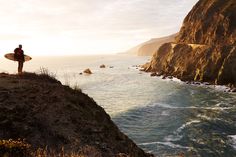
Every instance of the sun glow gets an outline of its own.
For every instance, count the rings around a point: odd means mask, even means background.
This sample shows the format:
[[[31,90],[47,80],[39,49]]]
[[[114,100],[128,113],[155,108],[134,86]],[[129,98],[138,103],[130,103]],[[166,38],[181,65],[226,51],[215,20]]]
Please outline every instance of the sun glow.
[[[33,1],[29,0],[22,1],[14,0],[9,1],[0,1],[0,46],[0,53],[12,52],[18,44],[22,44],[26,53],[32,55],[69,55],[92,54],[103,54],[123,52],[136,45],[152,38],[169,35],[178,31],[186,14],[197,0],[184,0],[180,1],[176,0],[165,1],[159,0],[147,2],[144,0],[118,1],[102,0],[55,0],[41,1],[37,0]],[[169,11],[165,10],[168,6]]]

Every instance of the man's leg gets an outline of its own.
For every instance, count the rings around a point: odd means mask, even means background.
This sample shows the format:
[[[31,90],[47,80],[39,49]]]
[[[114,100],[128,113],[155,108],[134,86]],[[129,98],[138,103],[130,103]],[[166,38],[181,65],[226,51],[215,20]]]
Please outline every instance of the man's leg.
[[[18,73],[21,74],[23,69],[23,61],[19,61],[18,64]]]

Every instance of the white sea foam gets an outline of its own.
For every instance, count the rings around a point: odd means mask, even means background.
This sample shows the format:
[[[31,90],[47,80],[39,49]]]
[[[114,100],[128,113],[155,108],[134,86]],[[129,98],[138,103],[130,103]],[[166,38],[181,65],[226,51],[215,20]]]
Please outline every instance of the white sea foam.
[[[220,107],[218,104],[214,106],[204,107],[192,106],[184,107],[172,106],[168,104],[162,103],[154,103],[154,106],[158,106],[163,108],[172,109],[197,109],[212,110],[222,110],[220,111],[225,110],[229,110],[234,108],[236,107]]]
[[[209,120],[208,121],[212,120],[212,118],[208,116],[200,114],[198,114],[197,117],[205,120]]]
[[[232,144],[232,146],[236,151],[236,135],[231,135],[227,136],[229,137]]]
[[[206,82],[200,83],[202,82],[192,82],[194,83],[190,83],[190,85],[195,86],[199,86],[205,88],[209,88],[217,90],[215,91],[226,92],[230,92],[230,88],[224,85],[211,85],[210,83]],[[157,77],[160,79],[164,80],[162,81],[173,81],[181,84],[185,84],[187,82],[182,81],[179,79],[175,77],[171,78],[173,79],[165,78],[167,79],[162,79],[164,77],[162,76]]]
[[[168,142],[152,142],[137,144],[141,146],[154,145],[162,145],[167,146],[173,148],[187,149],[191,149],[191,147],[182,146],[178,144],[175,144],[171,142],[167,141]]]
[[[176,132],[179,133],[180,132],[188,126],[192,125],[193,124],[199,123],[202,121],[198,120],[192,120],[188,122],[187,122],[180,127],[178,128]]]
[[[174,135],[176,136],[172,135],[168,135],[168,136],[164,138],[164,140],[170,142],[177,141],[181,140],[183,136],[179,135]]]
[[[169,112],[167,111],[162,111],[161,115],[164,116],[168,116],[169,114]]]

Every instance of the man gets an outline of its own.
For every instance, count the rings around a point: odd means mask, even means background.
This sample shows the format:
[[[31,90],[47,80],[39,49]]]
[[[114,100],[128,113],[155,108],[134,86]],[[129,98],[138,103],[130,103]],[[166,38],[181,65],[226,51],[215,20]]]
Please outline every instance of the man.
[[[18,60],[18,74],[22,74],[23,64],[25,60],[24,59],[24,51],[22,49],[22,45],[18,45],[20,46],[14,50],[14,57],[17,62]]]

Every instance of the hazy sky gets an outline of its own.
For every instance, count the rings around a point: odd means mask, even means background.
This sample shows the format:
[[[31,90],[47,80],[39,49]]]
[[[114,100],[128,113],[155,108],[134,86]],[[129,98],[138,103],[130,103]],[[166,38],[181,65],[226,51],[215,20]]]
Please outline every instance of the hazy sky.
[[[7,52],[13,51],[18,44],[23,44],[24,49],[27,54],[36,55],[53,55],[86,54],[111,53],[122,52],[138,44],[151,38],[159,37],[171,34],[178,31],[184,18],[198,0],[21,0],[0,0],[0,53],[3,54]]]

